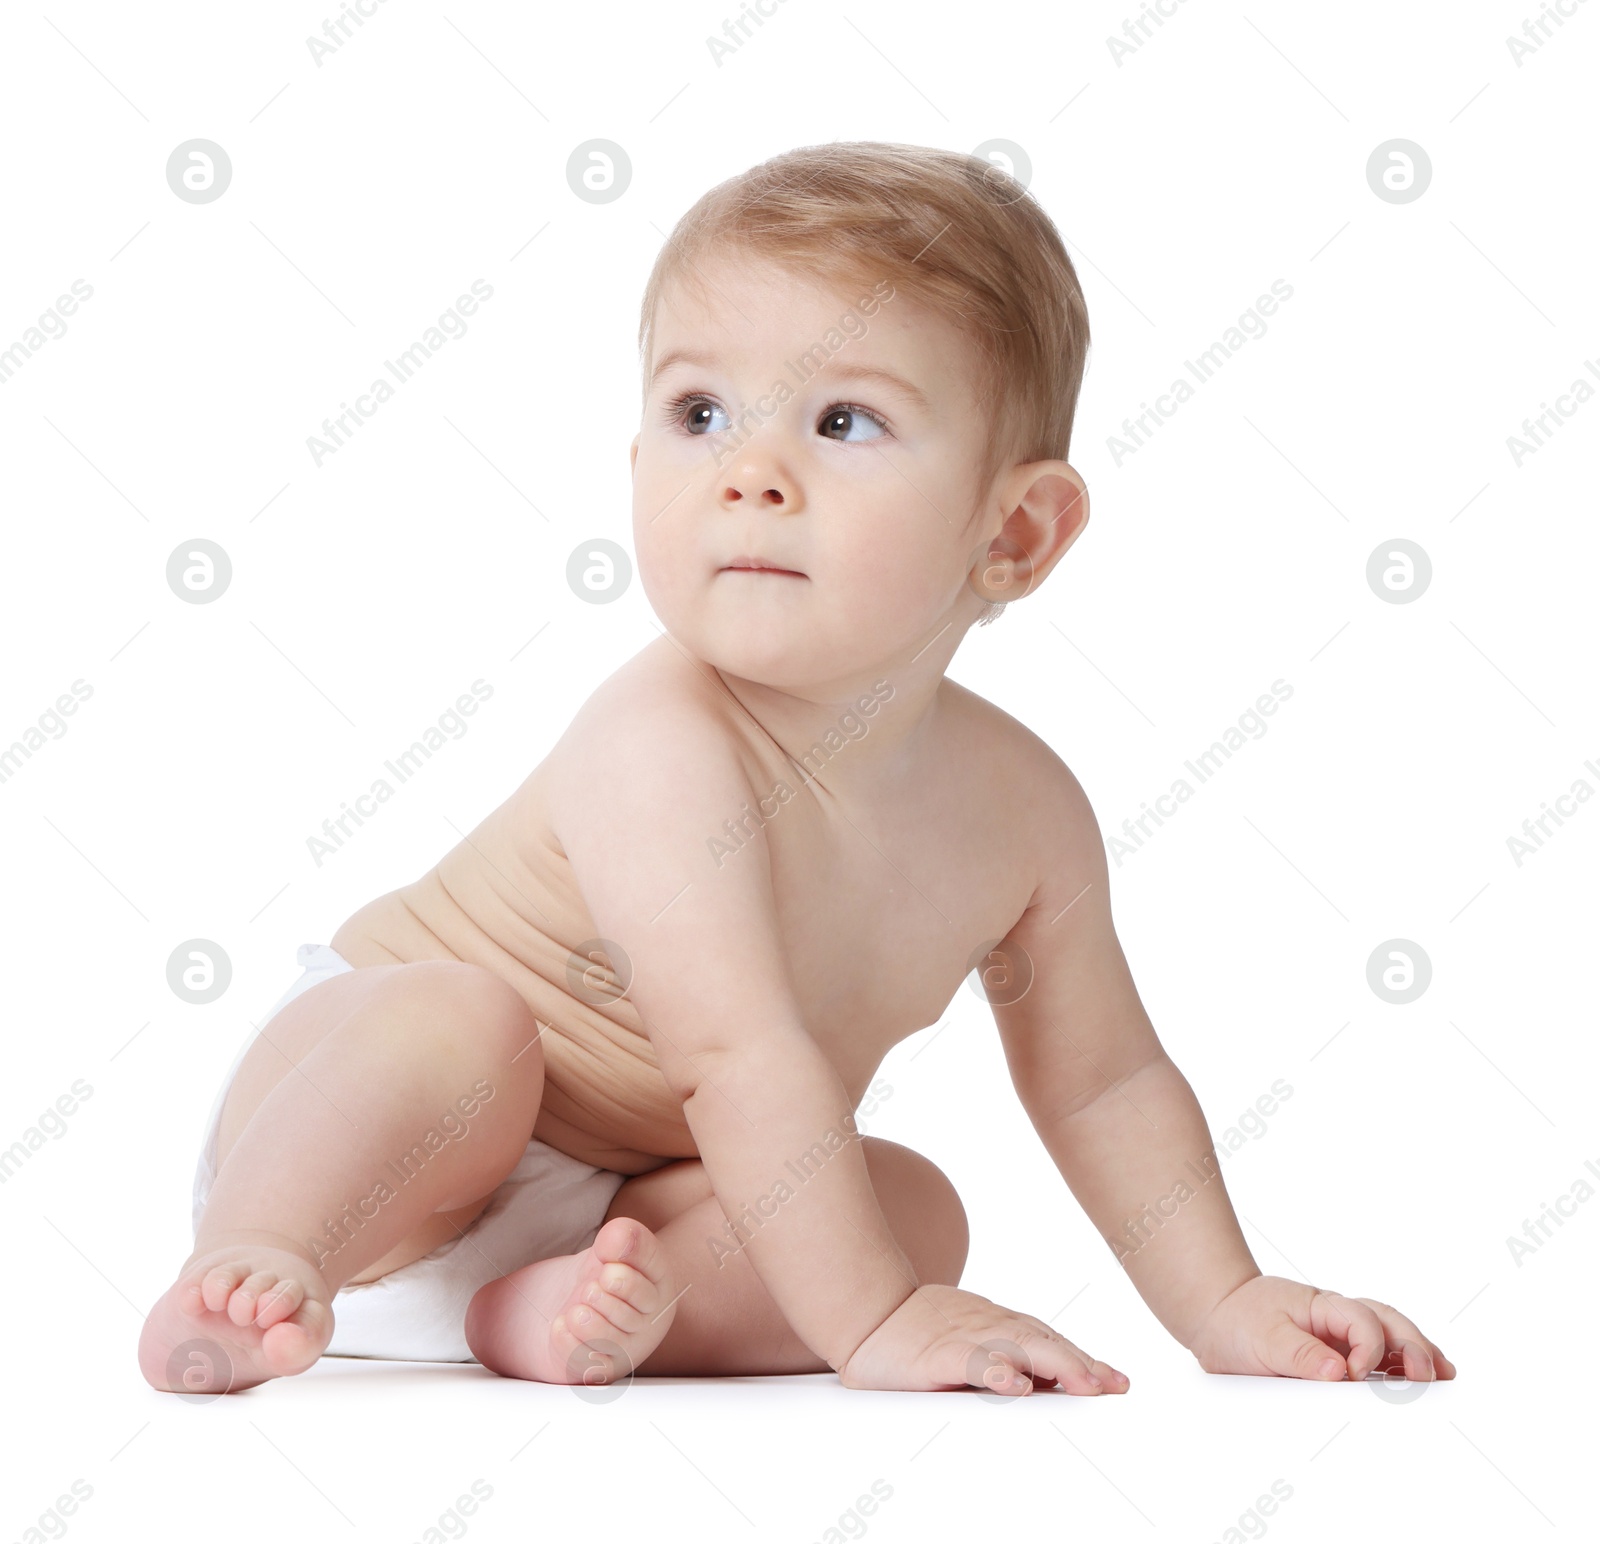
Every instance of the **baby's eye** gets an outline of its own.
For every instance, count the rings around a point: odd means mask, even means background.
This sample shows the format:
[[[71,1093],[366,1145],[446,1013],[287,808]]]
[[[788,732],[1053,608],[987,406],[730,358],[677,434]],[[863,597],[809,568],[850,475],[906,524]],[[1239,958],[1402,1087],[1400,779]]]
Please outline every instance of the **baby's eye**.
[[[682,426],[688,433],[698,435],[723,432],[731,425],[724,410],[708,398],[690,395],[678,398],[668,405],[667,414],[669,423]],[[714,414],[721,414],[723,422],[717,424],[711,420]]]
[[[830,437],[836,437],[842,442],[858,442],[874,440],[887,434],[887,426],[883,420],[869,410],[853,404],[835,404],[819,423],[819,432]],[[877,431],[869,434],[857,434],[850,431],[870,425]]]

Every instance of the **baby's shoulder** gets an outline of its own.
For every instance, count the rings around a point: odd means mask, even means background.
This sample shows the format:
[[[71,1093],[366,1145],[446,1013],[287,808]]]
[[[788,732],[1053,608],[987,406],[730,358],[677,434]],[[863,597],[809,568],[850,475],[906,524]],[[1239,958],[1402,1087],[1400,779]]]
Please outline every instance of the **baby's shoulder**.
[[[1019,836],[1018,861],[1030,866],[1042,884],[1068,876],[1070,893],[1077,894],[1083,875],[1105,877],[1105,850],[1098,819],[1084,788],[1067,762],[1040,736],[998,706],[947,679],[951,724],[967,745],[977,747],[967,770],[967,782],[983,790],[979,807],[987,811],[1005,810],[1007,828]]]
[[[685,656],[665,634],[636,654],[598,685],[575,714],[561,743],[586,755],[629,756],[681,743],[685,749],[714,754],[719,746],[733,747],[737,739],[727,690],[711,669]]]
[[[541,773],[547,785],[584,804],[616,792],[618,783],[651,782],[665,798],[679,793],[685,781],[696,785],[710,797],[743,790],[744,747],[722,683],[705,667],[699,667],[663,635],[602,681],[582,704],[547,758]]]
[[[941,687],[940,700],[945,712],[951,742],[965,748],[972,758],[971,776],[985,778],[986,785],[1016,795],[1034,794],[1041,798],[1075,798],[1083,792],[1068,764],[1044,739],[1019,720],[981,696],[946,677]]]

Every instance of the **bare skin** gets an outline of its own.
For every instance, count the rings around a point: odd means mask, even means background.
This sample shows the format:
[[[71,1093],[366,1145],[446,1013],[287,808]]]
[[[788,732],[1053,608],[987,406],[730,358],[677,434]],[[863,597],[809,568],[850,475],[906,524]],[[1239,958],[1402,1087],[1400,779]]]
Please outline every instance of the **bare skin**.
[[[148,1321],[141,1361],[152,1384],[201,1391],[214,1386],[198,1361],[169,1376],[171,1348],[198,1339],[223,1347],[232,1390],[313,1366],[332,1333],[335,1292],[417,1260],[469,1226],[533,1135],[586,1161],[640,1176],[621,1187],[590,1250],[533,1265],[482,1290],[467,1327],[478,1360],[508,1375],[571,1383],[638,1369],[652,1373],[825,1372],[829,1364],[794,1333],[744,1253],[718,1267],[705,1242],[726,1224],[675,1096],[629,998],[598,1007],[568,990],[571,949],[597,932],[547,818],[546,779],[571,741],[564,740],[518,789],[423,878],[358,910],[329,941],[357,969],[314,987],[286,1007],[242,1061],[221,1115],[217,1177],[195,1249]],[[805,1008],[857,1105],[890,1046],[936,1021],[967,969],[967,936],[1001,933],[1027,885],[1025,876],[988,894],[968,888],[959,931],[925,906],[920,915],[875,904],[906,887],[822,802],[788,806],[765,829],[800,880],[785,899],[798,978],[815,983]],[[395,1149],[438,1112],[438,1090],[465,1089],[482,1074],[498,1088],[481,1112],[502,1118],[446,1154],[474,1160],[443,1193],[407,1186],[351,1247],[319,1265],[305,1243],[348,1196],[367,1191],[374,1160],[346,1155],[348,1127],[336,1110],[387,1132]],[[906,1149],[864,1139],[875,1190],[921,1282],[956,1285],[967,1232],[958,1197],[936,1168]],[[965,780],[1017,779],[1018,759],[1001,751],[1007,717],[948,681],[949,713],[929,751],[942,776],[928,787],[924,818],[942,802],[958,803]],[[621,684],[644,695],[677,690],[709,703],[703,679],[664,638],[625,667]],[[790,768],[734,704],[723,705],[728,736],[760,764],[765,788]],[[964,865],[993,838],[977,818],[922,854],[930,869]],[[424,1091],[412,1097],[396,1078],[398,1046],[412,1050]],[[891,982],[875,980],[865,966],[875,954],[904,962]],[[280,1156],[301,1153],[308,1185],[296,1190]],[[580,1102],[609,1116],[582,1126],[562,1115]],[[589,1342],[623,1347],[625,1358],[583,1352]],[[1084,1357],[1119,1392],[1122,1376]],[[857,887],[861,905],[839,906],[839,895]],[[917,811],[901,810],[907,830],[917,828]],[[381,1058],[382,1082],[365,1070]],[[998,797],[1027,798],[1023,785]]]
[[[532,1136],[630,1178],[590,1248],[492,1281],[472,1303],[467,1330],[475,1355],[507,1375],[572,1383],[645,1371],[836,1370],[847,1388],[1125,1391],[1128,1379],[1042,1322],[955,1286],[959,1207],[927,1160],[886,1160],[854,1131],[853,1114],[887,1051],[942,1016],[970,970],[980,968],[1019,1101],[1060,1172],[1160,1322],[1212,1372],[1343,1379],[1393,1364],[1415,1379],[1455,1374],[1414,1323],[1386,1304],[1261,1275],[1219,1177],[1156,1216],[1148,1203],[1205,1163],[1211,1136],[1192,1090],[1154,1035],[1111,922],[1105,849],[1083,788],[1042,739],[944,674],[1002,576],[1010,603],[1036,592],[1088,522],[1083,478],[1064,460],[1011,461],[977,486],[993,427],[967,341],[946,319],[896,299],[890,279],[851,297],[742,254],[700,253],[704,293],[668,289],[651,339],[645,420],[631,450],[638,574],[666,631],[596,689],[543,763],[428,875],[359,909],[330,940],[356,968],[293,1001],[244,1060],[223,1112],[219,1170],[193,1255],[147,1321],[140,1365],[157,1388],[220,1386],[214,1366],[173,1367],[185,1341],[208,1338],[232,1388],[305,1369],[328,1343],[338,1286],[391,1272],[468,1226]],[[306,1246],[332,1208],[368,1189],[374,1162],[482,1081],[471,1130],[326,1260]],[[872,324],[796,391],[771,389],[853,303]],[[737,1215],[757,1218],[731,1259],[707,1242]]]

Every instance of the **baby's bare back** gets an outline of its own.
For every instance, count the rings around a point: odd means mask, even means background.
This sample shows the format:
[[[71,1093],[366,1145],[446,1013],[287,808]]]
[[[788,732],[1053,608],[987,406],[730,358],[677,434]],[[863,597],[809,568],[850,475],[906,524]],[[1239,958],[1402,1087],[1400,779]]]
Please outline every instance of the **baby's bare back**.
[[[1026,908],[1038,878],[1029,826],[1035,780],[1048,776],[1036,737],[987,702],[946,679],[927,733],[893,783],[865,796],[846,776],[851,750],[895,704],[891,685],[794,763],[724,689],[690,665],[664,636],[617,672],[639,691],[691,693],[713,709],[707,724],[737,747],[756,797],[706,834],[705,864],[680,883],[715,884],[723,869],[749,859],[748,844],[765,842],[783,943],[803,1020],[856,1104],[891,1046],[937,1021],[963,981],[978,946],[1004,937]],[[577,722],[510,797],[424,876],[361,907],[332,935],[331,945],[355,966],[449,958],[482,965],[516,988],[541,1025],[547,1080],[533,1135],[576,1158],[634,1175],[698,1150],[632,1000],[612,993],[581,951],[598,933],[550,819],[549,781],[584,731]],[[640,776],[653,776],[647,755],[640,755]]]

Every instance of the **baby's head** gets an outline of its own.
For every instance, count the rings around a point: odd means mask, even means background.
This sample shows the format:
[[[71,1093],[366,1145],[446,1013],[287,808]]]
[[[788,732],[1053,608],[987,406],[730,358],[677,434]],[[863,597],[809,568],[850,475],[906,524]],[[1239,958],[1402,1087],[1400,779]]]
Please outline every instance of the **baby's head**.
[[[939,637],[929,656],[947,658],[968,627],[1036,587],[1087,522],[1084,482],[1066,461],[1090,334],[1074,268],[1050,219],[1020,185],[990,164],[952,151],[873,142],[809,146],[774,158],[710,190],[680,220],[658,258],[644,294],[640,331],[645,386],[642,428],[633,443],[635,550],[643,587],[668,631],[717,669],[780,689],[829,688],[902,664]],[[790,572],[761,572],[733,566],[752,559]]]

